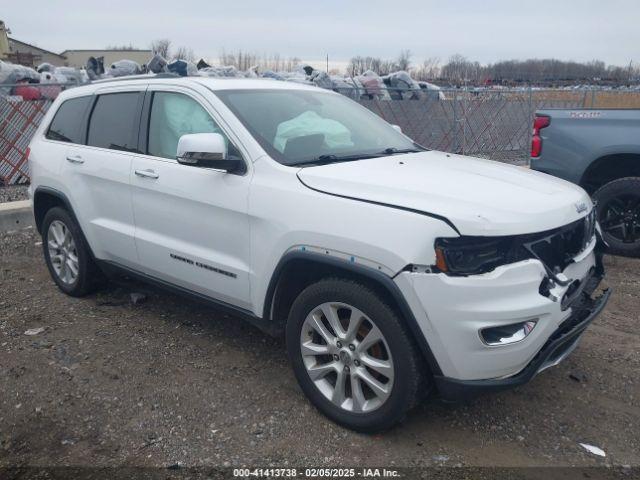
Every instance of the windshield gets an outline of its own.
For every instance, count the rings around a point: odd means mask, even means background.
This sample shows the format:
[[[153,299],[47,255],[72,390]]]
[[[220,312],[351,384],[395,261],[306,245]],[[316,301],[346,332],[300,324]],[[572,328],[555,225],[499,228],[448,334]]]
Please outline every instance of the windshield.
[[[424,150],[375,114],[343,96],[322,91],[292,90],[223,90],[214,92],[234,113],[266,151],[276,160],[285,165],[310,165],[377,157],[397,153]]]

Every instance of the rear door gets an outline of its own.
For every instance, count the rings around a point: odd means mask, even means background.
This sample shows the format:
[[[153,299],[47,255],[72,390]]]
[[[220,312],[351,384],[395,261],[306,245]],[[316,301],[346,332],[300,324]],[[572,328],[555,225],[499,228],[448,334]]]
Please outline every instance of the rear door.
[[[248,191],[252,170],[249,161],[247,174],[240,176],[210,169],[181,165],[176,160],[177,143],[181,135],[193,133],[220,133],[227,139],[229,152],[246,160],[249,156],[240,152],[230,138],[228,129],[222,130],[220,119],[214,119],[215,112],[204,96],[186,87],[161,85],[149,87],[145,100],[139,149],[145,153],[134,155],[132,168],[133,206],[136,223],[136,244],[140,260],[145,272],[153,277],[241,308],[249,308],[249,244]]]
[[[73,145],[69,147],[62,173],[71,188],[71,201],[82,228],[97,258],[129,266],[137,265],[138,261],[134,235],[135,227],[133,216],[130,179],[132,152],[136,150],[140,116],[145,86],[135,87],[113,87],[99,91],[93,98],[87,119],[83,145]]]
[[[67,157],[74,154],[76,146],[83,144],[86,133],[86,117],[94,99],[93,95],[85,95],[64,100],[55,113],[44,135],[43,143],[33,142],[32,147],[32,159],[37,157],[37,161],[30,161],[30,166],[35,179],[47,186],[61,190],[69,197],[71,194],[68,184],[60,183],[60,170],[67,169]]]

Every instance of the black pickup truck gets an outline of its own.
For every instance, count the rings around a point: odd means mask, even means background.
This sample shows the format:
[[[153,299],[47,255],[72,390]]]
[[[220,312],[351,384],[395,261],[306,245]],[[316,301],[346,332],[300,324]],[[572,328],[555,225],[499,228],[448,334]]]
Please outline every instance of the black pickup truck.
[[[608,243],[611,253],[634,256],[640,256],[640,110],[622,109],[550,109],[536,112],[534,122],[530,168],[568,180],[581,186],[590,193],[597,203],[597,213],[604,239]]]

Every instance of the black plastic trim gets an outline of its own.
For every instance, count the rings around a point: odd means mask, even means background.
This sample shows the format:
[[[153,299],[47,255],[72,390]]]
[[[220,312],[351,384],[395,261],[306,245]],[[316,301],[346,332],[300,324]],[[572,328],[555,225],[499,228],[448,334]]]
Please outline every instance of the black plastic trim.
[[[81,142],[79,145],[86,146],[87,144],[89,119],[92,112],[98,96],[94,93],[88,97],[90,97],[87,107],[84,112],[82,117],[81,124],[80,136]]]
[[[118,273],[127,275],[171,292],[208,305],[226,313],[239,317],[243,320],[250,323],[269,335],[278,336],[282,333],[273,322],[268,322],[257,316],[250,311],[211,297],[165,281],[148,274],[129,268],[115,262],[96,259],[96,262],[104,273],[111,278],[117,277]]]
[[[416,209],[375,201],[328,192],[309,186],[301,179],[299,175],[296,175],[299,181],[306,187],[313,191],[324,194],[340,198],[352,200],[386,207],[418,214],[442,221],[452,228],[459,236],[461,233],[453,223],[448,218],[432,213]]]
[[[84,243],[87,247],[90,257],[93,261],[97,261],[91,247],[84,234],[70,201],[64,193],[54,188],[44,186],[40,186],[35,189],[33,200],[33,204],[34,218],[35,216],[36,202],[39,194],[47,194],[60,199],[72,218],[77,224]],[[42,234],[40,228],[41,226],[36,225],[38,233]]]
[[[75,222],[78,223],[77,218],[74,212],[70,202],[67,196],[63,193],[56,189],[50,187],[44,186],[38,186],[35,191],[33,197],[33,205],[34,217],[36,213],[36,205],[38,198],[39,194],[46,194],[57,198],[62,201],[65,207],[69,212]],[[36,224],[39,233],[43,233],[40,230],[40,226]]]
[[[392,278],[382,272],[366,266],[326,255],[302,250],[296,250],[287,253],[283,256],[274,270],[267,290],[263,314],[263,318],[270,320],[274,324],[279,323],[270,317],[276,288],[283,270],[290,261],[301,260],[309,260],[344,270],[357,275],[361,275],[381,285],[392,297],[399,307],[402,315],[405,320],[429,367],[434,375],[441,375],[442,372],[417,321],[399,288]]]
[[[144,93],[143,105],[140,113],[140,117],[138,135],[138,151],[145,155],[148,155],[148,140],[149,126],[151,110],[151,106],[153,95],[153,91],[146,90]]]
[[[573,342],[577,341],[579,337],[589,325],[604,309],[611,295],[611,290],[606,290],[594,303],[593,307],[587,316],[572,328],[555,339],[546,344],[531,362],[518,374],[505,378],[481,380],[460,380],[442,376],[434,376],[437,389],[442,398],[449,401],[461,401],[470,399],[485,393],[501,391],[525,384],[537,375],[544,363],[564,348],[569,348]],[[571,321],[571,317],[564,322]]]

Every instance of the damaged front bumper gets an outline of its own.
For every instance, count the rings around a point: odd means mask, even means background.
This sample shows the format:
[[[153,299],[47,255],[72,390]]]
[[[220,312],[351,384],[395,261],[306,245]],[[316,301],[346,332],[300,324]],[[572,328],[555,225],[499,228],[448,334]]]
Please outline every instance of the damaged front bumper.
[[[571,314],[548,339],[533,359],[517,374],[501,378],[481,380],[462,380],[441,376],[434,377],[437,389],[442,398],[449,401],[458,401],[470,398],[484,393],[500,391],[518,386],[528,382],[541,371],[558,364],[568,356],[577,345],[582,334],[588,326],[604,309],[612,293],[609,289],[605,290],[596,298],[591,297],[598,287],[604,275],[604,271],[602,267],[602,256],[598,252],[595,270],[579,285],[579,290],[571,295],[568,301],[565,297],[564,308],[571,308]]]
[[[525,383],[542,370],[560,362],[575,348],[583,331],[604,308],[610,296],[608,291],[593,298],[605,274],[602,262],[602,243],[597,235],[587,247],[573,258],[562,272],[555,271],[550,277],[550,268],[539,259],[530,259],[499,267],[489,273],[464,277],[417,271],[404,271],[396,276],[395,281],[405,297],[429,346],[438,367],[434,372],[436,384],[442,397],[449,400],[465,398],[486,391],[501,390]],[[502,336],[511,326],[524,324],[530,327],[525,335]],[[486,331],[499,332],[498,341],[485,335]]]
[[[497,379],[464,381],[441,376],[435,378],[436,385],[441,397],[447,400],[457,401],[478,395],[482,393],[499,391],[515,387],[528,382],[538,373],[559,363],[570,354],[577,344],[581,335],[587,327],[601,312],[607,304],[611,293],[608,289],[598,298],[594,300],[584,294],[583,301],[587,306],[571,315],[552,337],[548,341],[533,360],[518,374],[505,378]]]

